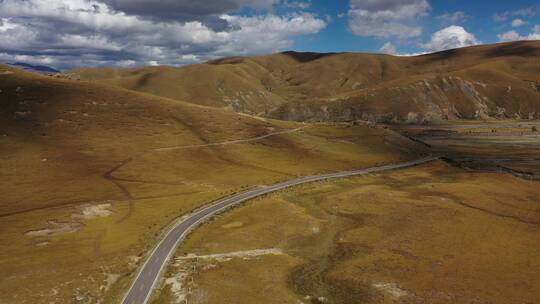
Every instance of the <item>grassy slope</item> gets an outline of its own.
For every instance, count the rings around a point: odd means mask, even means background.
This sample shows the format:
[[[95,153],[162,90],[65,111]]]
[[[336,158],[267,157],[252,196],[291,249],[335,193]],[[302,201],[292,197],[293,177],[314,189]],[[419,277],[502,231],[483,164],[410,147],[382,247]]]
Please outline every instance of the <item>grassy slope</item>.
[[[188,275],[183,284],[192,288],[189,303],[278,303],[303,301],[309,303],[531,303],[540,297],[539,290],[533,287],[540,283],[537,273],[540,259],[539,242],[540,215],[535,211],[540,190],[527,181],[503,174],[464,171],[440,162],[415,168],[367,177],[358,177],[303,186],[263,198],[231,211],[193,233],[177,255],[192,253],[201,255],[267,248],[281,248],[284,255],[265,255],[254,258],[234,258],[230,261],[206,260],[192,261],[186,269],[170,267],[168,277],[176,277],[181,271]],[[173,297],[167,284],[157,303],[167,303]],[[316,301],[323,296],[325,301]]]
[[[1,295],[5,303],[72,302],[76,300],[95,302],[100,299],[110,302],[118,299],[126,289],[141,259],[156,242],[161,232],[175,218],[207,202],[254,185],[272,183],[300,175],[370,166],[376,163],[393,162],[415,156],[415,145],[387,130],[360,126],[332,125],[308,125],[262,119],[214,108],[205,107],[93,83],[62,80],[26,73],[0,66],[0,168],[0,241],[4,246],[0,253]],[[159,148],[195,145],[249,138],[301,127],[297,132],[277,135],[257,141],[220,146],[196,147],[155,151]],[[111,215],[86,219],[81,217],[86,208],[97,204],[110,204]]]
[[[292,120],[310,120],[314,121],[363,119],[389,121],[408,120],[415,122],[426,120],[434,121],[444,119],[501,117],[538,118],[540,111],[540,64],[537,59],[540,54],[540,42],[530,41],[471,47],[415,57],[398,57],[379,55],[350,53],[330,54],[298,53],[291,52],[266,56],[245,58],[227,58],[206,63],[179,68],[155,67],[120,70],[87,69],[72,71],[84,79],[95,80],[128,88],[190,102],[218,107],[231,107],[236,110]]]

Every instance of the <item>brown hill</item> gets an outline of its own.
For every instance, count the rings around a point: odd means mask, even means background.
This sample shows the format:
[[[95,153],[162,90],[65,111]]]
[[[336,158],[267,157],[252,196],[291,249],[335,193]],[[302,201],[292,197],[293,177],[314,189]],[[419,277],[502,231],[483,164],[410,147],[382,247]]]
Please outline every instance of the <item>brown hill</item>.
[[[305,124],[258,118],[221,109],[202,106],[99,84],[58,79],[22,71],[0,65],[0,225],[0,239],[6,240],[0,253],[0,270],[9,280],[0,284],[1,298],[14,303],[72,303],[74,298],[83,298],[88,302],[118,303],[127,289],[139,264],[132,264],[130,257],[142,256],[156,244],[162,232],[173,220],[210,201],[250,187],[270,184],[296,176],[364,167],[416,157],[416,144],[388,130],[364,126]],[[109,278],[107,272],[121,274],[112,289],[104,289],[102,283]],[[30,284],[35,292],[26,291]]]
[[[99,195],[119,194],[114,183],[110,183],[105,173],[124,160],[135,158],[142,160],[150,156],[162,156],[176,151],[176,147],[203,147],[210,142],[210,154],[200,154],[187,158],[179,156],[174,165],[186,165],[178,174],[184,178],[189,170],[200,171],[201,162],[218,168],[220,164],[234,164],[240,167],[254,162],[262,165],[256,171],[263,169],[266,165],[262,156],[255,160],[242,160],[248,153],[228,157],[215,143],[247,139],[273,134],[261,148],[265,155],[274,155],[274,163],[282,152],[287,157],[298,155],[306,157],[304,144],[319,146],[318,150],[323,149],[321,141],[326,142],[328,136],[333,137],[352,133],[340,128],[320,134],[310,130],[312,138],[289,141],[287,130],[304,129],[307,125],[260,118],[212,107],[207,107],[94,83],[57,79],[26,72],[0,65],[0,140],[4,148],[1,152],[3,165],[0,174],[0,188],[5,187],[4,204],[0,204],[0,216],[33,208],[38,204],[47,207],[64,201],[62,192],[68,188],[74,193],[80,190],[85,196],[78,197],[77,201],[91,200],[85,194],[94,197],[97,192],[87,191],[94,183]],[[375,139],[382,134],[392,141],[399,140],[399,136],[390,131],[357,126],[354,132]],[[399,157],[401,150],[398,146],[386,148],[384,141],[380,141],[381,153],[388,153]],[[24,191],[6,191],[13,186],[12,179],[18,180],[21,185],[33,185]],[[24,200],[32,193],[38,195],[44,191],[51,197],[36,200]],[[350,158],[336,155],[343,168],[350,166]],[[320,156],[313,156],[313,160],[317,165]],[[52,191],[50,187],[58,187],[58,192]],[[273,140],[281,142],[274,147]],[[268,165],[273,171],[275,163]],[[327,135],[331,133],[343,133],[340,135]],[[252,152],[254,158],[260,152]],[[48,183],[41,182],[47,176]],[[314,130],[320,127],[308,126]],[[360,149],[366,144],[359,144]],[[200,176],[203,181],[207,176]],[[297,173],[288,172],[283,175]]]
[[[240,57],[226,58],[180,68],[164,67],[150,67],[119,70],[105,69],[83,69],[71,71],[83,79],[97,81],[193,103],[218,107],[227,107],[237,111],[290,120],[313,121],[332,121],[366,120],[392,122],[422,122],[446,119],[499,117],[504,118],[540,118],[540,41],[528,41],[479,46],[445,51],[421,56],[409,57],[354,53],[334,53],[326,54],[289,52],[259,57]]]

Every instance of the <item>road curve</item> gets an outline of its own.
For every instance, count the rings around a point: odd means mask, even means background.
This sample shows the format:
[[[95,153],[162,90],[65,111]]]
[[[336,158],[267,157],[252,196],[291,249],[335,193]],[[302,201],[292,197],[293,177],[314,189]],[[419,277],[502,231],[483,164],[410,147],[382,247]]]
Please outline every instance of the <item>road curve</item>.
[[[195,228],[198,224],[219,212],[230,207],[262,195],[297,185],[323,180],[374,173],[411,167],[433,161],[440,157],[432,156],[427,157],[405,162],[380,166],[357,170],[302,177],[269,186],[263,188],[259,188],[236,194],[232,196],[219,200],[205,207],[194,212],[176,224],[163,238],[155,248],[140,270],[135,280],[122,301],[122,304],[146,304],[148,301],[162,271],[173,253],[179,244],[191,230]]]

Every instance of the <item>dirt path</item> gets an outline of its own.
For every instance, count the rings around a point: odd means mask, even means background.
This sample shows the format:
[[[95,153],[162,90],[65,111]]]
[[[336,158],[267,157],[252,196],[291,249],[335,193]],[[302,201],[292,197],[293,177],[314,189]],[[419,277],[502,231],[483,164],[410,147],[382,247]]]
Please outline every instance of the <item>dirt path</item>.
[[[176,146],[152,149],[152,151],[160,152],[161,151],[167,151],[183,149],[194,148],[206,147],[215,146],[222,146],[236,144],[255,142],[269,137],[284,134],[295,133],[307,127],[303,126],[298,128],[275,132],[260,136],[252,138],[246,139],[242,139],[226,141],[213,143],[193,145],[181,146]]]
[[[131,180],[115,177],[113,174],[137,158],[150,153],[162,152],[194,148],[200,148],[231,145],[249,143],[259,141],[274,136],[293,133],[295,133],[307,127],[303,126],[294,129],[290,129],[276,132],[269,133],[264,135],[245,139],[239,139],[219,142],[202,144],[154,148],[130,157],[121,161],[109,170],[103,174],[104,178],[114,184],[123,194],[126,199],[129,203],[128,212],[116,222],[121,223],[131,216],[134,208],[135,200],[134,196],[129,191],[121,182],[131,182]],[[146,182],[144,181],[137,181],[133,180],[133,182]]]

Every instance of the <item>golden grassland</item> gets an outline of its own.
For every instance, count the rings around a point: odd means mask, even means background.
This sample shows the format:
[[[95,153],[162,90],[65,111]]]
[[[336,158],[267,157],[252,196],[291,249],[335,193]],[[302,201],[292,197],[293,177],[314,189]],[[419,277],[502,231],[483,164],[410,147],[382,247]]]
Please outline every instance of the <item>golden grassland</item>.
[[[464,48],[420,56],[404,57],[374,54],[352,53],[333,53],[325,54],[288,52],[264,56],[226,58],[178,68],[168,67],[148,67],[113,70],[97,68],[75,70],[70,72],[81,79],[117,86],[124,88],[202,105],[231,108],[237,111],[291,120],[344,121],[359,119],[373,119],[390,122],[395,118],[401,121],[409,120],[409,114],[418,115],[432,121],[461,118],[483,118],[487,116],[503,118],[539,118],[540,108],[538,101],[540,82],[538,71],[540,64],[537,59],[540,53],[540,44],[536,41],[522,41]]]
[[[218,109],[209,108],[97,84],[55,79],[21,72],[5,67],[0,67],[3,72],[0,76],[0,169],[0,241],[3,247],[0,253],[1,303],[112,303],[121,298],[150,249],[157,243],[161,234],[177,218],[210,201],[250,187],[278,182],[296,176],[371,166],[380,163],[396,162],[417,157],[417,145],[388,130],[363,126],[311,124],[302,124],[262,119]],[[296,130],[252,141],[226,143],[240,139],[251,139],[286,130]],[[220,142],[226,144],[204,146]]]
[[[301,186],[255,200],[222,215],[196,230],[176,254],[176,266],[169,267],[165,278],[184,276],[180,294],[172,292],[171,284],[162,284],[162,291],[153,303],[173,303],[183,291],[190,303],[534,303],[540,296],[537,287],[540,283],[540,216],[538,208],[539,189],[535,183],[506,174],[474,172],[452,167],[442,161],[414,168],[364,177],[356,177]],[[237,257],[226,259],[196,259],[178,264],[187,253],[199,255],[266,249],[280,249],[284,254]]]

